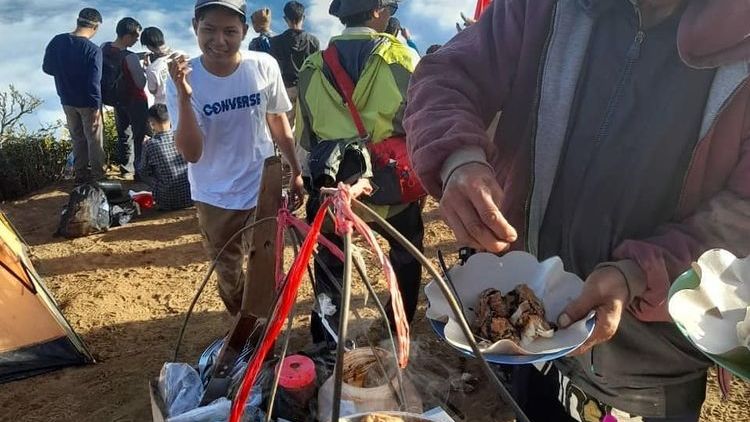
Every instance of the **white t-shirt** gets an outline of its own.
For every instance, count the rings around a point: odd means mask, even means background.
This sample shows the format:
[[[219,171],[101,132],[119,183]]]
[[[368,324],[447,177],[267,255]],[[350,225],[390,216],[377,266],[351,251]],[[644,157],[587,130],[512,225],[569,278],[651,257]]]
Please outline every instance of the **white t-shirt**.
[[[210,73],[203,67],[200,57],[190,60],[192,71],[188,76],[193,92],[191,100],[198,124],[204,135],[203,153],[197,163],[189,163],[188,172],[193,200],[231,210],[247,210],[256,206],[264,160],[274,154],[273,143],[266,119],[266,113],[287,113],[292,107],[286,92],[279,67],[275,59],[267,54],[242,50],[242,62],[232,75],[221,78]],[[178,126],[177,97],[176,88],[170,77],[167,84],[167,100],[174,129]]]
[[[153,61],[146,69],[145,71],[147,82],[147,89],[148,93],[153,95],[154,99],[154,103],[161,104],[166,104],[166,82],[169,77],[168,64],[167,62],[168,56],[162,56]]]

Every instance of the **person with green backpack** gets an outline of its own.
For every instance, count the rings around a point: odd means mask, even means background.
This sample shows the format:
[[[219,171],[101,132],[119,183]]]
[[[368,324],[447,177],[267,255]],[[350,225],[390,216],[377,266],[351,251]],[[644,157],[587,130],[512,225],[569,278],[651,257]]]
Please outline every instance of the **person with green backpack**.
[[[342,34],[331,39],[327,50],[310,55],[299,73],[299,96],[295,131],[298,142],[309,154],[304,176],[309,197],[306,208],[308,220],[314,217],[321,203],[320,189],[341,182],[352,184],[369,184],[375,188],[371,195],[363,199],[419,249],[423,248],[424,229],[418,195],[408,192],[407,186],[421,187],[415,177],[406,180],[399,176],[409,174],[405,151],[405,134],[402,123],[409,80],[414,69],[413,57],[407,46],[389,34],[384,33],[389,19],[399,9],[396,0],[334,0],[329,11],[346,26]],[[421,266],[403,247],[387,234],[382,233],[390,246],[389,256],[398,282],[408,323],[412,320],[416,310],[421,278]],[[315,264],[316,297],[328,296],[336,306],[339,302],[339,293],[335,287],[341,280],[343,264],[325,249],[318,251],[321,260]],[[325,327],[337,327],[338,312],[326,319],[314,311],[311,321],[311,329],[314,343],[331,342],[332,337]],[[392,308],[388,305],[390,324],[395,327]],[[340,238],[330,236],[330,241],[341,244]],[[378,164],[385,155],[387,164],[382,166]]]

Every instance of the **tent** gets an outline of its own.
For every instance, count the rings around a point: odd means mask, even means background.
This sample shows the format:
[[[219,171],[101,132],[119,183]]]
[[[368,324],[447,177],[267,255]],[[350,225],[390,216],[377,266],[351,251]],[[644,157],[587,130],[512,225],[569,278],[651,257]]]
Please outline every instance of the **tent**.
[[[21,379],[67,366],[91,363],[95,361],[82,341],[72,329],[58,308],[54,300],[33,267],[27,253],[28,247],[14,228],[4,213],[0,212],[0,383]]]

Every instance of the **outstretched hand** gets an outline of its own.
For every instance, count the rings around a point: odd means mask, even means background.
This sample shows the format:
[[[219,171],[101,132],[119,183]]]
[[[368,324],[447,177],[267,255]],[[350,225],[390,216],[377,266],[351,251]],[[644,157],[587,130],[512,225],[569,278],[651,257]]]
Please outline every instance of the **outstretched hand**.
[[[447,224],[452,228],[460,245],[496,253],[507,250],[512,242],[517,241],[517,232],[508,222],[500,211],[499,206],[504,196],[502,189],[498,184],[492,171],[488,166],[477,163],[470,163],[460,167],[453,172],[446,184],[440,203],[440,211]]]

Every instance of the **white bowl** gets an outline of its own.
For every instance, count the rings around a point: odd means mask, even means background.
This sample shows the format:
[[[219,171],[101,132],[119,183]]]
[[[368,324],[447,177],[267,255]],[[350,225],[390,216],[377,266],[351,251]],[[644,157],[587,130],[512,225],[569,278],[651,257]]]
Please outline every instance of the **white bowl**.
[[[476,317],[474,310],[480,293],[489,288],[494,288],[506,294],[520,284],[527,284],[543,302],[547,320],[555,322],[566,305],[579,296],[583,287],[583,281],[574,274],[564,271],[562,261],[556,257],[540,262],[533,256],[525,252],[513,251],[501,257],[487,253],[479,253],[471,256],[464,265],[452,268],[449,273],[463,307],[464,314],[471,325]],[[528,344],[521,346],[509,340],[503,340],[490,344],[486,342],[480,343],[480,349],[483,354],[501,355],[542,355],[556,353],[569,349],[573,350],[585,342],[591,332],[593,324],[586,325],[586,321],[594,315],[592,314],[567,328],[556,331],[552,338],[538,338]],[[445,327],[445,338],[452,345],[464,350],[471,350],[455,317],[437,284],[433,281],[426,286],[425,291],[430,303],[427,313],[428,318],[447,323]]]

